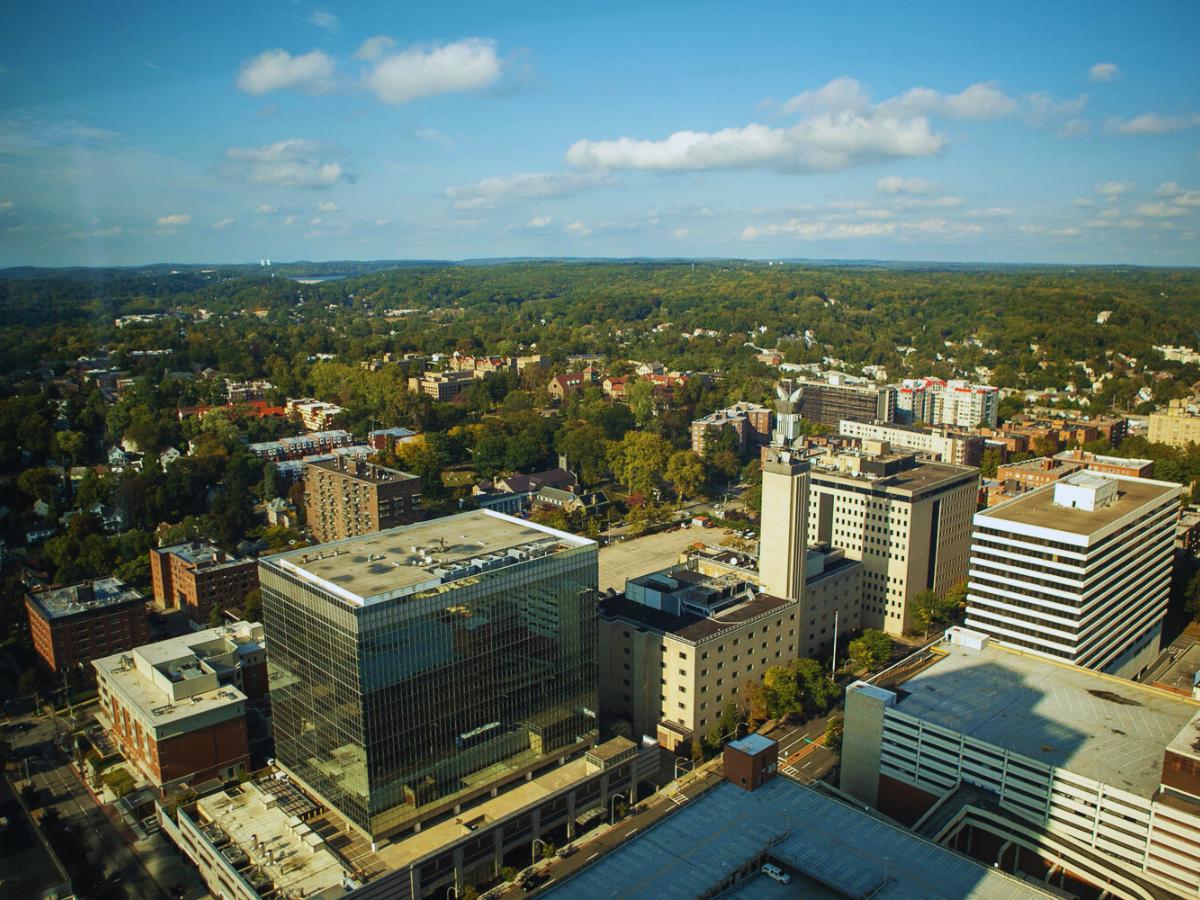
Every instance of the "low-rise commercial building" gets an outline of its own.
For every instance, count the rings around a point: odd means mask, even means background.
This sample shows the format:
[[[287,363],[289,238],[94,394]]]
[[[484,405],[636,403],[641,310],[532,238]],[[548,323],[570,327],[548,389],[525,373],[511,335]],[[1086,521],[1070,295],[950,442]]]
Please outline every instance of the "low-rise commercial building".
[[[402,427],[387,428],[371,430],[368,434],[367,442],[371,449],[380,452],[393,452],[398,444],[404,443],[418,437],[417,433]]]
[[[207,623],[214,607],[221,609],[241,606],[247,593],[258,587],[258,575],[256,563],[253,559],[237,557],[227,553],[213,542],[197,540],[149,550],[149,560],[155,605],[165,609],[183,609],[191,622],[198,624]]]
[[[440,402],[446,402],[466,391],[476,382],[472,371],[444,371],[442,372],[427,372],[420,376],[413,376],[408,379],[408,388],[410,392],[425,394]]]
[[[1083,469],[1104,474],[1148,478],[1153,477],[1154,463],[1153,459],[1117,457],[1093,453],[1079,449],[1060,451],[1052,458],[1057,461],[1078,463]]]
[[[90,663],[99,657],[133,648],[148,641],[147,601],[140,593],[116,578],[112,577],[27,594],[25,603],[33,646],[40,660],[55,673],[82,668],[90,676]]]
[[[776,776],[750,792],[729,781],[690,801],[652,828],[642,831],[611,852],[552,886],[548,896],[557,900],[616,896],[629,900],[692,900],[703,897],[773,898],[952,898],[966,900],[1005,900],[1060,897],[1056,890],[1037,882],[1020,879],[927,840],[825,792]],[[763,871],[767,863],[789,880],[780,885]]]
[[[738,701],[740,688],[748,681],[759,681],[769,667],[784,665],[802,656],[818,656],[832,645],[835,613],[844,634],[859,628],[862,587],[862,564],[845,558],[841,552],[809,549],[803,600],[790,600],[761,592],[758,572],[710,560],[697,559],[627,581],[625,593],[606,597],[600,603],[600,703],[605,712],[629,723],[634,735],[652,735],[671,750],[694,735],[702,735],[719,720],[726,704]]]
[[[1200,703],[1176,694],[999,646],[982,633],[956,628],[938,645],[897,668],[902,674],[875,684],[859,682],[847,689],[840,786],[843,791],[912,827],[919,835],[971,854],[987,864],[1059,885],[1078,895],[1096,889],[1124,898],[1200,897]]]
[[[222,786],[174,809],[174,815],[161,805],[157,808],[162,828],[195,866],[212,895],[223,900],[257,900],[282,897],[315,900],[337,900],[361,885],[349,865],[314,828],[323,808],[290,782],[269,774],[227,789]]]
[[[306,524],[317,542],[338,540],[413,522],[420,517],[420,478],[413,474],[370,463],[353,457],[338,457],[331,460],[309,463],[305,469]]]
[[[1145,668],[1158,653],[1162,622],[1166,614],[1174,555],[1175,526],[1179,513],[1180,484],[1078,471],[1057,482],[975,514],[968,589],[967,626],[1034,653],[1128,677]]]
[[[945,428],[917,428],[905,425],[841,420],[839,424],[839,434],[859,440],[887,442],[893,448],[914,451],[931,460],[963,466],[977,466],[981,463],[984,441],[979,435]]]
[[[249,756],[245,710],[248,697],[263,697],[267,692],[266,649],[261,625],[241,622],[146,645],[94,661],[100,705],[97,715],[123,755],[157,787],[165,788],[181,782],[198,783],[210,778],[230,780],[247,771]]]

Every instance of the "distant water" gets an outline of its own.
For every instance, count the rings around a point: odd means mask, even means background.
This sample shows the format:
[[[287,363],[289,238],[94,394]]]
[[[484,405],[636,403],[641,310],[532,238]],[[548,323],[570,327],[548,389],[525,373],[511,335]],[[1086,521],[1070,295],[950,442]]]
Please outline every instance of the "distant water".
[[[297,277],[291,277],[291,280],[301,284],[314,284],[345,279],[348,276],[344,274],[334,274],[330,275]]]

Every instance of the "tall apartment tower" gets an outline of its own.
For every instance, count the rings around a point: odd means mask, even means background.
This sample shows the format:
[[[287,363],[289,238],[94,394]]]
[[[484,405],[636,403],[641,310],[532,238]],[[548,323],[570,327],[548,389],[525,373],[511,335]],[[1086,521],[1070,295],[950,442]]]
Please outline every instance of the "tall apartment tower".
[[[759,551],[760,581],[766,592],[780,598],[798,601],[802,599],[806,573],[810,465],[802,456],[803,452],[771,447],[763,464],[761,535]]]
[[[976,507],[979,469],[917,460],[911,453],[893,453],[886,443],[864,441],[864,449],[814,457],[810,489],[808,536],[811,541],[842,548],[848,558],[861,560],[864,566],[862,626],[900,634],[914,628],[912,599],[928,588],[942,594],[966,579],[971,538],[971,519]],[[764,510],[768,493],[764,474]]]
[[[585,753],[598,737],[597,587],[598,559],[596,542],[488,510],[477,510],[259,559],[277,763],[374,841],[456,814],[462,806]]]
[[[332,459],[305,464],[305,496],[307,524],[317,542],[329,542],[414,522],[420,517],[420,478],[413,474],[373,464],[353,457],[341,456]]]
[[[1024,651],[1123,677],[1135,676],[1156,657],[1169,596],[1173,557],[1173,540],[1182,487],[1174,483],[1081,471],[975,514],[966,626]]]

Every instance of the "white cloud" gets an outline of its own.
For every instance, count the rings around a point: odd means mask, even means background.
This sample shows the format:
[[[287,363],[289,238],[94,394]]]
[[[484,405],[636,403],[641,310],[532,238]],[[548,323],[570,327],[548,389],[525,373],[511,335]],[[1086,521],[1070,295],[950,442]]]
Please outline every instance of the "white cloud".
[[[1013,214],[1013,209],[1002,207],[990,207],[966,211],[963,215],[968,218],[994,219],[1011,217]]]
[[[676,239],[684,240],[690,236],[690,230],[687,228],[679,228],[674,230],[673,235]]]
[[[309,221],[310,226],[315,226],[323,224],[323,219],[320,217],[314,217]]]
[[[212,230],[221,230],[234,223],[236,219],[230,218],[223,218],[212,224]]]
[[[1099,213],[1100,217],[1104,219],[1113,219],[1121,217],[1121,209],[1118,207],[1110,207],[1103,210]]]
[[[355,58],[370,61],[375,61],[382,57],[388,50],[395,46],[395,40],[385,35],[378,35],[367,39],[355,52]]]
[[[1174,205],[1192,208],[1200,207],[1200,190],[1190,190],[1183,188],[1176,182],[1164,182],[1155,190],[1155,197],[1169,198]]]
[[[296,215],[289,215],[284,218],[282,223],[285,227],[290,226],[296,223],[297,219]]]
[[[1093,200],[1089,197],[1078,197],[1073,200],[1072,205],[1077,208],[1088,208],[1093,206]]]
[[[1139,215],[1155,218],[1172,218],[1187,215],[1190,211],[1182,206],[1171,203],[1159,202],[1145,203],[1136,208]]]
[[[595,174],[566,172],[562,173],[526,173],[509,176],[499,176],[486,178],[474,184],[447,188],[445,193],[458,209],[471,209],[490,208],[503,203],[526,199],[536,199],[566,196],[595,186],[606,181],[604,177]]]
[[[580,220],[577,220],[572,222],[565,227],[565,230],[570,233],[581,236],[585,236],[590,235],[591,230],[585,223]]]
[[[957,94],[947,94],[924,87],[913,88],[901,95],[881,103],[879,108],[882,112],[910,116],[929,114],[948,118],[968,120],[988,120],[1011,115],[1018,110],[1017,101],[1007,95],[993,83],[976,83]]]
[[[1111,82],[1120,75],[1119,67],[1113,63],[1100,62],[1094,65],[1088,70],[1089,80],[1093,82]]]
[[[1096,185],[1095,189],[1097,193],[1106,198],[1109,202],[1113,202],[1122,195],[1126,193],[1134,186],[1129,182],[1110,181],[1102,183]]]
[[[385,218],[380,218],[375,220],[374,224],[381,227],[390,224],[392,220]]]
[[[962,205],[963,201],[962,197],[950,195],[934,198],[904,197],[897,199],[894,203],[895,209],[906,210],[932,208],[954,208]]]
[[[105,238],[115,238],[124,235],[124,228],[119,225],[115,225],[108,228],[96,229],[89,231],[72,231],[65,236],[70,239]]]
[[[625,137],[614,140],[576,142],[567,152],[567,162],[576,167],[596,170],[629,169],[657,171],[696,171],[712,169],[760,168],[797,173],[835,171],[854,165],[895,158],[929,156],[943,149],[946,140],[932,132],[925,117],[906,120],[869,113],[822,113],[784,129],[754,124],[712,132],[680,131],[660,140],[641,140]]]
[[[892,175],[880,179],[877,183],[877,189],[886,194],[922,194],[931,192],[936,186],[932,183],[924,179],[914,178],[906,179]]]
[[[315,204],[315,208],[323,212],[333,212],[338,211],[339,207],[337,203],[332,201],[326,201]]]
[[[1110,119],[1106,126],[1107,130],[1126,135],[1161,135],[1188,129],[1200,125],[1200,114],[1192,113],[1166,116],[1155,113],[1145,113],[1128,120]]]
[[[374,67],[363,76],[363,85],[374,92],[381,101],[390,104],[403,104],[412,100],[444,93],[479,90],[497,82],[503,69],[493,40],[480,38],[468,38],[454,43],[423,48],[414,46],[391,55],[384,55],[381,45],[376,45],[368,51],[376,54]]]
[[[337,16],[322,9],[318,8],[311,13],[307,20],[311,24],[332,33],[338,31],[339,21]]]
[[[894,233],[897,226],[893,223],[870,222],[866,223],[834,223],[797,219],[791,219],[784,223],[759,226],[747,226],[741,233],[741,240],[752,240],[762,237],[788,236],[818,240],[836,240],[886,236]]]
[[[1085,120],[1077,118],[1073,118],[1064,123],[1058,130],[1058,136],[1066,138],[1080,137],[1088,133],[1091,129],[1090,123]]]
[[[156,220],[156,224],[161,227],[169,227],[186,225],[190,223],[192,215],[184,213],[182,214],[171,214],[160,217]]]
[[[5,200],[0,203],[0,210],[10,210],[14,208],[14,202],[11,200]]]
[[[549,216],[540,216],[532,218],[527,224],[531,228],[543,228],[548,226],[553,222],[553,218]]]
[[[269,204],[263,203],[256,208],[256,213],[261,214],[268,214],[276,212],[276,207]]]
[[[786,114],[802,113],[809,114],[824,112],[863,111],[870,106],[870,99],[857,80],[844,76],[832,80],[822,87],[817,89],[803,92],[784,102],[781,110]]]
[[[237,85],[242,91],[254,95],[260,95],[280,89],[295,89],[314,94],[329,92],[333,86],[334,60],[323,51],[315,49],[307,54],[293,56],[281,49],[266,51],[243,64],[238,76]]]
[[[456,150],[456,142],[452,138],[436,128],[423,128],[414,132],[414,136],[418,138],[419,140],[439,146],[448,151]]]
[[[346,179],[347,175],[341,163],[329,158],[328,151],[315,142],[298,138],[281,141],[260,147],[242,148],[234,147],[227,150],[227,157],[233,162],[236,173],[250,182],[285,187],[326,188]]]

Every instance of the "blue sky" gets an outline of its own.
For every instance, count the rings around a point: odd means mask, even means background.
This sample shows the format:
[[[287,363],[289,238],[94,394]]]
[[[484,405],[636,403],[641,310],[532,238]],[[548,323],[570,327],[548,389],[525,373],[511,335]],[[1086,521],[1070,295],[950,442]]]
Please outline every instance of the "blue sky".
[[[49,3],[29,6],[0,33],[0,266],[364,258],[456,258],[524,255],[867,258],[969,261],[1200,264],[1200,3],[1172,3],[566,3]]]

